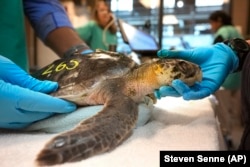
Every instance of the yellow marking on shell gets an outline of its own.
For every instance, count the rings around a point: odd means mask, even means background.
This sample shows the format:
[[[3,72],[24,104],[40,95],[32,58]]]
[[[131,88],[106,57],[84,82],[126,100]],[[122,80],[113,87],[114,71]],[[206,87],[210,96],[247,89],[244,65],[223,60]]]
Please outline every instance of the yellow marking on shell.
[[[53,71],[53,67],[56,65],[53,64],[51,65],[46,69],[45,70],[42,74],[43,75],[48,75],[52,73]]]
[[[53,64],[49,66],[47,67],[49,68],[45,69],[41,75],[49,75],[54,72],[59,72],[63,70],[72,70],[79,66],[80,63],[76,60],[73,59],[68,62],[64,62],[64,61],[59,64],[56,67],[55,64]]]

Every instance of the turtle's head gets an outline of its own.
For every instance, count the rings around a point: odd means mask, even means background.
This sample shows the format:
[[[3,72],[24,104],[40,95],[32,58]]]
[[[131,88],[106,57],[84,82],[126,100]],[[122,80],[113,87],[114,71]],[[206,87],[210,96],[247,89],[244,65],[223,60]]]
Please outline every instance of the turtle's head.
[[[198,82],[202,80],[202,72],[199,66],[195,64],[184,60],[178,59],[160,59],[156,61],[156,62],[154,70],[157,76],[157,79],[160,85],[160,86],[165,85],[171,85],[172,81],[175,79],[179,79],[183,81],[185,83],[190,86],[194,84],[196,82]]]

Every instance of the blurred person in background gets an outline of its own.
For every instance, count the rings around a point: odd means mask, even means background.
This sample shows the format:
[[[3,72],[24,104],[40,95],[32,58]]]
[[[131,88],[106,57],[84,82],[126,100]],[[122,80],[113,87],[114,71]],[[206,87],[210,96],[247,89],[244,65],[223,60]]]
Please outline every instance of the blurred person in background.
[[[227,12],[221,11],[216,11],[212,13],[211,13],[209,17],[209,22],[211,26],[211,29],[214,34],[214,40],[213,44],[215,44],[219,42],[222,42],[228,39],[237,38],[243,38],[239,31],[238,31],[234,25],[233,25],[231,16],[226,13]]]
[[[91,20],[83,26],[76,28],[76,30],[80,37],[89,45],[92,50],[99,49],[116,51],[117,39],[116,33],[117,31],[117,27],[115,21],[115,19],[108,6],[105,2],[104,0],[97,0],[93,9],[91,10],[92,16]]]

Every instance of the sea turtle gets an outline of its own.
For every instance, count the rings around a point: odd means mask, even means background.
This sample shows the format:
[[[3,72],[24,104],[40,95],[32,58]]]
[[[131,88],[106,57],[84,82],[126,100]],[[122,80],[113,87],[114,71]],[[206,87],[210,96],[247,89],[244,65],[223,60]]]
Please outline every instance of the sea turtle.
[[[136,122],[138,115],[137,105],[145,95],[151,94],[162,85],[171,85],[172,79],[180,79],[189,85],[201,80],[202,74],[199,66],[183,60],[177,59],[158,59],[149,63],[144,63],[138,66],[133,60],[126,56],[119,53],[96,50],[95,52],[85,55],[75,55],[71,57],[57,60],[34,74],[35,77],[42,80],[50,80],[57,81],[60,86],[59,90],[51,94],[51,95],[65,99],[73,102],[80,106],[104,104],[103,109],[96,115],[83,121],[71,130],[59,134],[49,141],[38,155],[36,160],[39,165],[51,165],[77,161],[85,159],[94,155],[112,150],[123,141],[131,134]]]

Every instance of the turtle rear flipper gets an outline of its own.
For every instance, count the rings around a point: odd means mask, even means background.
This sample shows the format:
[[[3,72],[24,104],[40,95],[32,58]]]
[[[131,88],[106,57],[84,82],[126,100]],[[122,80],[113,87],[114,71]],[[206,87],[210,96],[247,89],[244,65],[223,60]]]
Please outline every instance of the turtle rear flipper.
[[[36,160],[39,165],[49,165],[62,164],[60,163],[79,161],[100,153],[112,150],[129,136],[135,126],[137,119],[138,115],[138,111],[137,104],[131,99],[123,94],[119,94],[114,96],[105,103],[103,110],[96,115],[82,122],[74,129],[64,133],[58,135],[48,142],[43,149],[38,155]]]

